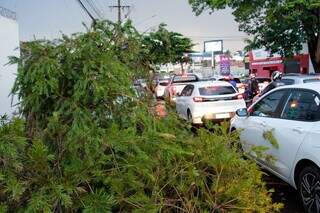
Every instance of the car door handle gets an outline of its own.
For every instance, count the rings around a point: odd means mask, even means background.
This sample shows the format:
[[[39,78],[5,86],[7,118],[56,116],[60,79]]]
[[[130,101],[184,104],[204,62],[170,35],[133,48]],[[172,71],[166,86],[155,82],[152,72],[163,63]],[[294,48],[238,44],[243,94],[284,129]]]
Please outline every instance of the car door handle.
[[[297,128],[293,128],[292,130],[297,133],[300,134],[302,134],[304,132],[303,128],[299,127],[295,127]]]

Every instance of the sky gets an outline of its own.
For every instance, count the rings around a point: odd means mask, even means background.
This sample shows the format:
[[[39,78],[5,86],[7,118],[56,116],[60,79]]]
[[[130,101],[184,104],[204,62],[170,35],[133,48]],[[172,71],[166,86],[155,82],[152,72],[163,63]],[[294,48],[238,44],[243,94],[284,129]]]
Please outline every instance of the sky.
[[[241,50],[244,45],[243,39],[247,37],[244,33],[238,31],[238,25],[234,20],[231,9],[227,9],[215,12],[214,14],[205,13],[199,16],[195,16],[187,0],[123,0],[123,4],[131,6],[130,12],[128,16],[132,19],[137,29],[141,32],[147,32],[155,28],[161,23],[166,23],[169,29],[180,33],[191,38],[196,45],[194,50],[203,51],[203,42],[207,40],[224,39],[224,48],[232,51]],[[0,6],[16,11],[19,25],[20,39],[25,41],[29,40],[46,38],[51,39],[59,37],[62,33],[66,34],[70,34],[86,30],[82,24],[90,25],[90,19],[75,0],[0,0]],[[116,4],[117,0],[91,0],[100,9],[102,17],[116,22],[117,14],[116,10],[111,10],[108,6]]]

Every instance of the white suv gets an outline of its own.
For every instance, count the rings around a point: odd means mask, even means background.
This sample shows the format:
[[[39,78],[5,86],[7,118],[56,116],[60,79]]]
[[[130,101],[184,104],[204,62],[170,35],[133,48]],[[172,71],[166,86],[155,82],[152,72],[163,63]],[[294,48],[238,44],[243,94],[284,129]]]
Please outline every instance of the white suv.
[[[263,96],[247,110],[246,109],[238,110],[235,117],[231,122],[231,130],[241,130],[240,137],[243,149],[247,154],[258,162],[262,166],[294,187],[299,190],[306,212],[320,212],[320,110],[320,83],[310,83],[276,88]],[[249,150],[255,146],[262,146],[268,148],[265,157],[258,156]],[[272,138],[276,140],[276,144],[271,142]],[[270,156],[275,160],[272,161],[268,160]]]

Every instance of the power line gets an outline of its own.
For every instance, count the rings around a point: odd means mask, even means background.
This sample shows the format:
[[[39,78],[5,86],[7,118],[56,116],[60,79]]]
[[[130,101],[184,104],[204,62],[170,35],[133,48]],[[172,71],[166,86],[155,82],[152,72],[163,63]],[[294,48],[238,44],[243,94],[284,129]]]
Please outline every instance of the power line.
[[[88,10],[82,2],[81,0],[77,0],[77,1],[81,7],[87,14],[91,19],[94,24],[96,23],[96,20],[89,10]]]
[[[102,13],[99,8],[97,8],[95,4],[94,5],[93,1],[89,0],[85,0],[87,3],[95,13],[99,19],[103,19],[103,17]]]

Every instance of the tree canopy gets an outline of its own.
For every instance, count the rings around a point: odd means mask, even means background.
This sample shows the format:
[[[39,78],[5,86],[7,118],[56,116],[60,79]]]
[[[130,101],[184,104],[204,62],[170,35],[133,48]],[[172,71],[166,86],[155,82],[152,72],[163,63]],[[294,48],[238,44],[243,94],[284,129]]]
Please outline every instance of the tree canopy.
[[[233,15],[235,16],[235,20],[239,23],[239,29],[253,36],[254,36],[255,46],[263,46],[269,49],[273,52],[279,52],[284,56],[290,56],[302,50],[302,44],[306,42],[309,48],[310,56],[316,70],[320,70],[320,0],[285,0],[281,1],[277,0],[272,0],[268,1],[262,0],[239,0],[188,0],[197,16],[198,15],[205,11],[215,12],[215,10],[224,9],[228,7],[233,9]]]
[[[144,43],[149,51],[147,58],[155,64],[178,63],[182,64],[186,61],[186,57],[184,57],[185,52],[186,53],[192,52],[193,44],[190,38],[185,37],[179,33],[170,31],[167,29],[165,24],[160,24],[157,30],[152,32],[144,37]]]

